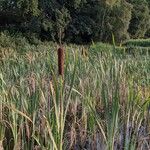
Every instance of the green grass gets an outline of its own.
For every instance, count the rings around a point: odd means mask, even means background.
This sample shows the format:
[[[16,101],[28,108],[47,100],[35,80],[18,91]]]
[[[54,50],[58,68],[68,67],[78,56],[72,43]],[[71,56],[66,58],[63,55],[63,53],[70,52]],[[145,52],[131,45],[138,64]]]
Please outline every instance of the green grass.
[[[128,46],[135,46],[146,47],[150,47],[150,39],[131,39],[123,43],[123,45]]]
[[[0,50],[0,149],[15,150],[22,148],[31,150],[36,148],[44,150],[81,149],[109,149],[107,150],[121,149],[132,150],[140,148],[144,150],[150,148],[149,140],[150,128],[149,115],[150,93],[150,63],[149,54],[141,55],[137,52],[134,56],[127,53],[119,53],[119,51],[110,45],[100,44],[95,44],[87,49],[76,45],[65,46],[65,70],[64,81],[57,75],[57,49],[54,44],[44,43],[35,47],[29,46],[29,49],[22,53],[18,52],[15,47],[11,48],[1,47]]]

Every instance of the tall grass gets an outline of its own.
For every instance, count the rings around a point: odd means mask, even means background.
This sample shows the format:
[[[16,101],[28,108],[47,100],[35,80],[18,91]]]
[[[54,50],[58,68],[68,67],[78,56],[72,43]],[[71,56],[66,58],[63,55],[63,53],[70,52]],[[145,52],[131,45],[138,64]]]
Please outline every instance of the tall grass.
[[[57,69],[57,54],[56,47],[52,46],[47,49],[38,50],[34,52],[30,51],[20,54],[16,50],[0,48],[0,125],[0,147],[8,150],[12,149],[16,150],[23,149],[45,149],[49,150],[76,149],[106,149],[110,150],[117,149],[141,149],[145,150],[150,148],[149,130],[150,128],[149,115],[150,93],[150,64],[149,55],[140,55],[132,56],[125,53],[121,55],[112,50],[108,51],[101,51],[100,46],[84,50],[86,55],[81,52],[81,48],[76,46],[65,46],[65,61],[64,80],[58,76]]]

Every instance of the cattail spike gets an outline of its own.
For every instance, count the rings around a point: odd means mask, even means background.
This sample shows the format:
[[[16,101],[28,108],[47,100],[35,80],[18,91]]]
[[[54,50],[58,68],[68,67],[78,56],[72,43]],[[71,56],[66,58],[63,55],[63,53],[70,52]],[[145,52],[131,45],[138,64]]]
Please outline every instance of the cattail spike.
[[[58,51],[58,74],[63,77],[64,75],[64,49],[63,48],[59,48]]]

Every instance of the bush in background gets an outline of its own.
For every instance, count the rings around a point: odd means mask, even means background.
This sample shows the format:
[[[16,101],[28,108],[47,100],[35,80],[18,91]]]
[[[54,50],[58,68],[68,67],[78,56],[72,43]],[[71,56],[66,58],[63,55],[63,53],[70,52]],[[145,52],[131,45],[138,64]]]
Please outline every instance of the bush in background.
[[[53,1],[45,0],[4,0],[0,1],[0,28],[2,31],[7,29],[12,32],[13,31],[21,32],[26,36],[31,35],[39,38],[43,40],[52,40],[60,43],[66,41],[64,42],[69,42],[81,44],[85,43],[86,44],[92,41],[112,42],[112,34],[114,35],[117,43],[119,43],[131,37],[137,38],[138,37],[144,37],[147,31],[150,24],[149,15],[150,10],[148,0],[141,0],[140,6],[138,0],[117,0],[113,1],[105,0],[98,1],[94,0],[65,0],[61,1],[51,0]],[[149,36],[148,32],[145,36]]]

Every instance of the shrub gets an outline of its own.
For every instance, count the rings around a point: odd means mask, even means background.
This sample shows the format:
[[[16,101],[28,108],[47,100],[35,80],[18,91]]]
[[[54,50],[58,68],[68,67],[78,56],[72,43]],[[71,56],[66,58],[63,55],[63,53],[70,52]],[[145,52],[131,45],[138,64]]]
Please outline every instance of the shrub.
[[[4,48],[10,48],[18,50],[16,51],[24,52],[30,49],[31,49],[31,45],[27,39],[28,38],[26,38],[21,34],[18,33],[14,34],[10,34],[9,32],[5,31],[6,32],[1,32],[0,35],[0,46]]]
[[[140,38],[144,37],[146,32],[150,25],[150,12],[147,1],[145,0],[130,0],[130,2],[133,6],[132,14],[132,18],[130,22],[129,30],[128,30],[130,34],[131,38]]]
[[[127,40],[127,41],[123,43],[123,45],[128,46],[137,46],[146,47],[150,47],[150,39],[130,39],[132,40]]]

